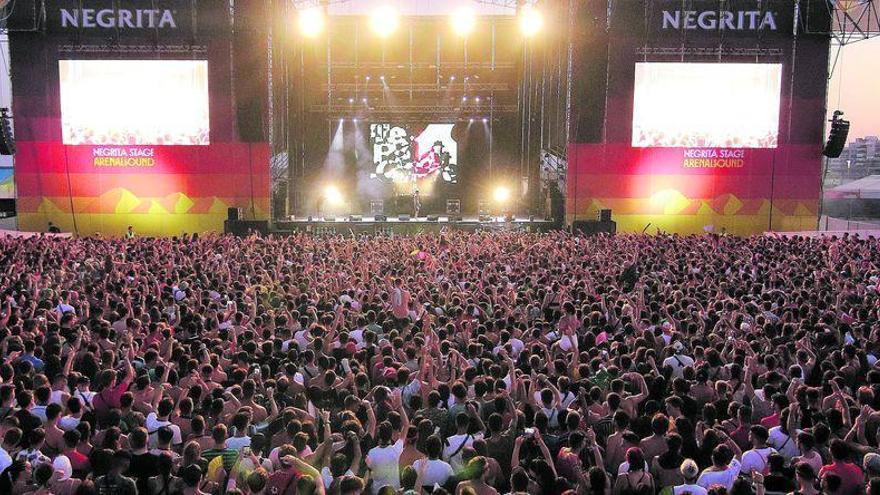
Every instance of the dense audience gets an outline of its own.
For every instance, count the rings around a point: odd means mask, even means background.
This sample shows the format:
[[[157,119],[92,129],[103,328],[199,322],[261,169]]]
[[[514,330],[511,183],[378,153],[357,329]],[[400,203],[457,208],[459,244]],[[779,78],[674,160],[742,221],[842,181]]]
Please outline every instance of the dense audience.
[[[187,237],[171,239],[0,239],[0,494],[393,494],[397,493],[654,495],[880,494],[880,348],[877,239],[698,236],[576,236],[564,233],[448,233],[409,237],[295,236],[280,238]]]

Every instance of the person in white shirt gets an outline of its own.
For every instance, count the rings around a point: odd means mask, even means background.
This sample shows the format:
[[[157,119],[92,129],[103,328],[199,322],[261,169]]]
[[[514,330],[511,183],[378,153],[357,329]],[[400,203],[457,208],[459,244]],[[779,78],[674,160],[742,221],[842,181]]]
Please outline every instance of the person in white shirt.
[[[464,449],[472,446],[475,439],[482,438],[482,434],[472,435],[466,432],[470,421],[469,417],[465,414],[459,414],[456,418],[456,423],[458,427],[458,433],[448,437],[446,444],[442,452],[442,459],[450,464],[455,472],[459,472],[464,467],[465,463],[462,456]],[[464,428],[460,427],[462,420],[464,423]]]
[[[426,441],[426,452],[429,458],[416,460],[413,464],[413,467],[418,473],[421,468],[423,463],[427,463],[422,480],[424,486],[431,486],[436,485],[443,486],[456,474],[450,464],[440,459],[443,447],[441,439],[437,435],[432,435]]]
[[[235,428],[235,434],[226,440],[227,448],[234,449],[240,451],[245,447],[250,447],[252,439],[248,434],[250,423],[250,416],[246,413],[237,413],[232,420],[233,425]]]
[[[20,430],[8,430],[4,436],[2,443],[0,446],[0,474],[13,464],[13,460],[8,451],[13,450],[20,440],[21,435]],[[12,446],[8,444],[12,442]]]
[[[680,466],[680,471],[684,479],[684,484],[675,486],[673,488],[673,495],[682,495],[686,494],[695,495],[707,495],[707,489],[697,484],[697,479],[699,475],[699,469],[695,461],[691,459],[685,459]]]
[[[700,486],[707,489],[716,484],[724,486],[729,492],[732,487],[740,472],[741,468],[741,464],[735,457],[729,446],[723,444],[716,447],[711,454],[713,465],[705,469],[699,477],[696,483]]]
[[[362,349],[364,345],[364,339],[363,335],[367,322],[366,318],[359,316],[357,322],[357,327],[349,333],[349,338],[355,342],[357,349]]]
[[[796,456],[801,455],[797,445],[796,438],[800,430],[790,433],[785,430],[784,426],[788,419],[788,410],[782,412],[780,419],[782,425],[774,427],[770,429],[767,443],[774,448],[785,458],[787,463]]]
[[[767,475],[769,455],[776,453],[775,449],[766,445],[768,437],[768,432],[766,428],[760,425],[753,425],[750,429],[749,438],[753,448],[743,453],[741,464],[741,470],[745,473],[750,473],[754,471]]]
[[[157,439],[157,434],[159,429],[166,426],[172,430],[173,434],[173,445],[180,445],[183,441],[179,426],[171,423],[168,419],[175,406],[171,400],[166,398],[159,402],[158,413],[154,412],[149,413],[145,421],[145,426],[149,434],[149,444],[150,448],[156,448],[158,444]]]
[[[399,459],[403,449],[403,444],[392,443],[392,427],[390,423],[384,422],[379,425],[377,432],[378,446],[371,449],[368,453],[366,459],[366,464],[371,471],[371,476],[373,480],[372,493],[376,495],[382,487],[389,486],[395,490],[400,489],[399,466]]]
[[[683,354],[684,350],[684,346],[680,341],[676,341],[673,345],[673,354],[663,361],[663,365],[671,367],[673,377],[678,378],[683,378],[685,368],[694,366],[694,360],[690,357]]]

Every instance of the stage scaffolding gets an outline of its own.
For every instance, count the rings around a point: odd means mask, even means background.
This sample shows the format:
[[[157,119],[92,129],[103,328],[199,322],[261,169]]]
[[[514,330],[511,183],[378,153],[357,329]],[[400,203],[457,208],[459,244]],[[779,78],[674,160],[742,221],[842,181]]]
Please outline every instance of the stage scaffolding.
[[[273,0],[274,17],[270,58],[272,70],[272,146],[276,159],[273,164],[274,217],[282,218],[305,213],[305,193],[314,188],[315,168],[323,165],[316,147],[327,149],[340,118],[348,122],[474,122],[488,125],[490,135],[484,169],[486,176],[511,178],[521,196],[525,214],[544,214],[545,190],[540,172],[541,149],[564,149],[568,139],[565,122],[568,87],[567,21],[556,22],[557,17],[564,19],[568,2],[544,1],[545,30],[529,42],[520,36],[515,16],[488,16],[479,18],[474,33],[465,40],[451,38],[446,17],[402,17],[397,34],[381,43],[367,30],[363,16],[327,16],[326,33],[315,39],[303,39],[296,30],[296,7],[328,6],[329,2]],[[511,8],[514,13],[516,2],[507,2]]]

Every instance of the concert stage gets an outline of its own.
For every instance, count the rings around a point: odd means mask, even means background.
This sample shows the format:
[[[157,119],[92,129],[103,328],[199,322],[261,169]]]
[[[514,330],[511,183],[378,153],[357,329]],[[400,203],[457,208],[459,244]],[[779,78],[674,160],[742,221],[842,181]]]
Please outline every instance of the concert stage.
[[[279,234],[305,232],[319,234],[385,234],[406,235],[447,230],[475,231],[482,230],[512,230],[534,232],[544,232],[559,227],[553,221],[541,218],[518,217],[509,221],[503,217],[463,217],[451,218],[445,215],[404,219],[400,217],[379,218],[371,217],[336,217],[318,218],[298,217],[288,221],[275,221],[273,232]]]

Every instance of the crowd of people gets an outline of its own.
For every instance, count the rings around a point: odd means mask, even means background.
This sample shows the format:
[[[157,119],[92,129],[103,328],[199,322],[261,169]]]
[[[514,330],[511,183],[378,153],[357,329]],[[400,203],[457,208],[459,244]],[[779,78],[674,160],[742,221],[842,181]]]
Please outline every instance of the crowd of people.
[[[524,494],[655,495],[880,494],[880,326],[880,246],[875,238],[630,235],[584,237],[567,233],[446,232],[405,237],[377,236],[202,237],[97,239],[44,237],[0,238],[0,494],[272,494]]]

